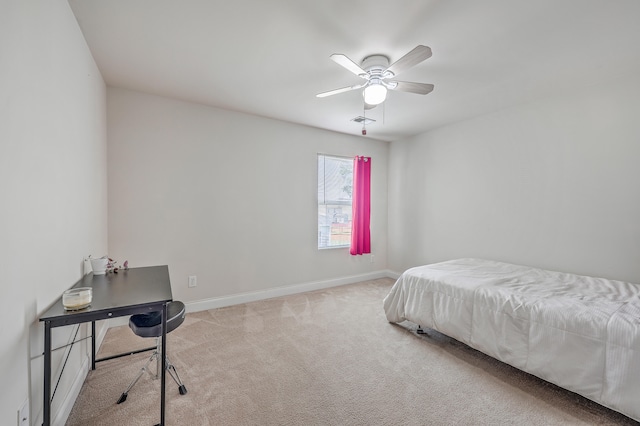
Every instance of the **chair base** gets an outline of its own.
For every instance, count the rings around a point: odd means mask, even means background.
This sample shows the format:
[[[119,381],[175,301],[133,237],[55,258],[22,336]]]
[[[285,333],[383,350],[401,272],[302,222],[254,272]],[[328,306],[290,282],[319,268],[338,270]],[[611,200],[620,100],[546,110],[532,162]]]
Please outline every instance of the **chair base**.
[[[158,378],[160,370],[160,340],[158,337],[157,342],[157,347],[148,360],[128,387],[122,394],[116,404],[120,404],[126,401],[129,392],[143,375],[145,371],[154,379]],[[174,365],[169,360],[168,356],[165,357],[166,370],[178,386],[179,394],[183,395],[187,394],[187,390],[180,378]],[[156,373],[154,375],[148,368],[153,360],[157,361]]]

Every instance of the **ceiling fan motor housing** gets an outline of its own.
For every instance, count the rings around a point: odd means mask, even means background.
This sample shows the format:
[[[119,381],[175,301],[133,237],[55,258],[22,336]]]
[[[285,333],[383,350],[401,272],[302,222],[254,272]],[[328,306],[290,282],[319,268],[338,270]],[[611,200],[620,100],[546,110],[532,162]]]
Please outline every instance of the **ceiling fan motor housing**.
[[[382,55],[371,55],[363,59],[361,63],[361,68],[368,72],[369,75],[374,76],[378,76],[382,77],[383,73],[389,66],[389,57]]]
[[[376,54],[364,58],[361,63],[361,68],[368,72],[368,76],[364,78],[368,78],[367,86],[374,85],[382,85],[390,89],[393,89],[398,85],[394,82],[383,81],[386,79],[394,77],[394,73],[390,71],[386,71],[389,66],[390,59],[384,55]]]

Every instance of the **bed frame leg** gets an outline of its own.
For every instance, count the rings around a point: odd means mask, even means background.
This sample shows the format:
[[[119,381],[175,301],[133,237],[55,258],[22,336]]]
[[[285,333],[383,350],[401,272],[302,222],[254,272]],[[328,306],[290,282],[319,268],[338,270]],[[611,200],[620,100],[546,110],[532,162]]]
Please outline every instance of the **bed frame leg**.
[[[419,334],[427,334],[421,327],[419,324],[416,330],[416,333]]]

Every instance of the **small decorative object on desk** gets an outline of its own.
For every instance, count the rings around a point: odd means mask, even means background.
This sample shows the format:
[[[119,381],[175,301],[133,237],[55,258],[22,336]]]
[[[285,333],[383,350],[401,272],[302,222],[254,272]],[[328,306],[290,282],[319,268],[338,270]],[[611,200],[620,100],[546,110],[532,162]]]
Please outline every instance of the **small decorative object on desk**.
[[[108,258],[109,261],[106,268],[107,272],[112,272],[117,273],[119,269],[129,270],[128,264],[128,260],[125,260],[125,261],[122,267],[118,266],[118,262],[111,258]]]
[[[117,273],[119,269],[129,270],[127,259],[124,263],[122,267],[118,266],[117,261],[107,256],[96,259],[89,255],[87,259],[85,259],[85,274],[88,273],[86,269],[87,268],[86,264],[88,260],[90,262],[92,271],[94,275],[103,275],[107,273],[112,272]]]
[[[103,275],[106,273],[108,266],[109,262],[109,258],[106,256],[104,256],[100,258],[93,258],[89,255],[89,259],[91,263],[92,270],[94,275]]]
[[[92,287],[80,287],[78,288],[73,288],[65,291],[62,296],[62,302],[65,310],[78,310],[83,309],[91,305],[92,297]]]

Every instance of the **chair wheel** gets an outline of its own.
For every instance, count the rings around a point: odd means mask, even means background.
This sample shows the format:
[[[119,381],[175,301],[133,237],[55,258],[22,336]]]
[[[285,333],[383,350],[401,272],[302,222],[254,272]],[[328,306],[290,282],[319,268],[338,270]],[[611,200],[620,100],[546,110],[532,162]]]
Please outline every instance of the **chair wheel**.
[[[126,394],[128,393],[123,393],[120,397],[117,402],[117,404],[121,404],[121,403],[126,401],[128,395]]]
[[[183,395],[187,394],[187,390],[185,386],[184,385],[180,385],[182,386],[179,386],[179,392],[182,396]]]

